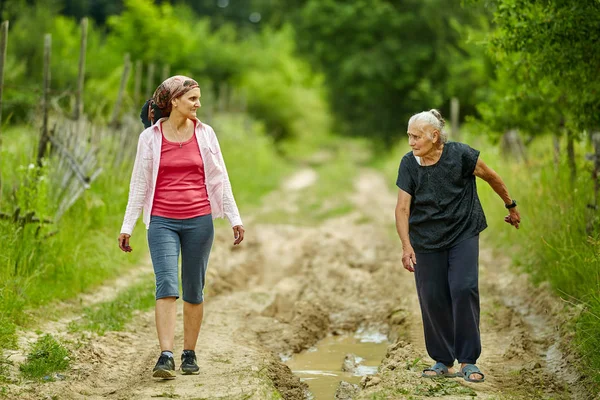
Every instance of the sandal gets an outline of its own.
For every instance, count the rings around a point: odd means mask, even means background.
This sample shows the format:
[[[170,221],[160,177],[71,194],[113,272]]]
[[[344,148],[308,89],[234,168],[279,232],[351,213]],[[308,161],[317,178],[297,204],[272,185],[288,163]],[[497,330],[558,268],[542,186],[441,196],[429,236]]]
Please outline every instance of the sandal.
[[[460,373],[456,372],[457,373],[450,373],[447,366],[440,362],[438,362],[431,367],[423,370],[421,377],[428,378],[440,378],[438,377],[450,378],[460,376]],[[426,374],[426,372],[435,372],[435,374]]]
[[[485,376],[479,369],[476,365],[472,364],[466,364],[461,370],[460,374],[461,373],[465,381],[470,382],[477,383],[484,382],[485,378]],[[479,374],[481,377],[481,379],[472,379],[470,378],[471,374]]]

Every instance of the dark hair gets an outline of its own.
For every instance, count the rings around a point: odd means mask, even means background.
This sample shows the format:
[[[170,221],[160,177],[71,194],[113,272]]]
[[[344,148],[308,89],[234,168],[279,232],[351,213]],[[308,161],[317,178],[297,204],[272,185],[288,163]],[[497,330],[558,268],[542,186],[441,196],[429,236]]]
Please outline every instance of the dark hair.
[[[142,107],[140,115],[141,120],[145,129],[153,125],[153,123],[161,118],[169,115],[164,115],[160,108],[156,105],[152,99],[148,99]],[[150,107],[153,111],[152,120],[149,113]]]

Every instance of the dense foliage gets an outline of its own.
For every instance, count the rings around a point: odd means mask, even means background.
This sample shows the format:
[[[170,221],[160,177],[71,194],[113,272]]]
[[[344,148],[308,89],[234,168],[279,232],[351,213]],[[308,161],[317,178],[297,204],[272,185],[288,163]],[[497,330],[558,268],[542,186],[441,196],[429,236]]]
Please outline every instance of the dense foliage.
[[[298,35],[303,53],[326,74],[332,107],[345,131],[356,135],[377,138],[389,143],[395,140],[399,132],[403,132],[409,116],[417,112],[435,107],[447,110],[450,97],[460,96],[465,113],[472,113],[480,94],[477,89],[485,84],[488,74],[482,50],[473,51],[465,41],[473,27],[486,24],[485,13],[464,10],[457,2],[435,1],[417,1],[359,0],[350,2],[339,0],[313,0],[306,3],[297,22]]]
[[[491,36],[490,48],[497,62],[498,72],[493,102],[482,108],[486,120],[498,128],[517,127],[523,128],[532,134],[554,132],[560,127],[565,126],[571,130],[597,130],[600,126],[600,82],[597,77],[600,63],[600,3],[595,0],[586,0],[574,2],[565,0],[548,0],[532,2],[525,0],[499,0],[494,2],[495,8],[494,21],[497,27]]]
[[[103,27],[90,22],[86,64],[85,113],[97,121],[107,120],[111,115],[122,73],[124,55],[128,53],[134,62],[141,61],[143,65],[142,93],[147,97],[162,80],[161,72],[166,65],[171,74],[188,74],[202,83],[204,106],[214,108],[221,100],[229,109],[237,105],[247,107],[255,117],[265,122],[269,133],[278,139],[289,137],[300,137],[307,132],[318,136],[329,130],[328,108],[325,102],[322,79],[313,73],[306,63],[295,55],[294,32],[286,27],[242,37],[233,24],[224,24],[217,28],[212,26],[210,19],[200,18],[186,5],[155,4],[149,0],[124,0],[122,14],[108,16]],[[49,7],[37,1],[35,6],[24,5],[11,23],[9,38],[7,75],[5,79],[7,89],[4,95],[3,117],[14,122],[24,121],[39,110],[42,83],[43,37],[46,32],[52,33],[51,86],[55,100],[62,108],[68,110],[72,107],[77,80],[80,39],[79,22],[74,18],[56,14],[59,6]],[[123,108],[140,107],[142,103],[134,104],[134,74],[132,70]],[[155,73],[147,85],[149,64],[155,64]]]

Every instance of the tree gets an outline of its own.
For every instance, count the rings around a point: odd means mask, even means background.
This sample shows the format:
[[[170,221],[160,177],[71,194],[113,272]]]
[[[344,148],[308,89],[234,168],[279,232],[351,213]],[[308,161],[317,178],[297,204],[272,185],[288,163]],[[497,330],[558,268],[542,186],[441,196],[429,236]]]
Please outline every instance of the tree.
[[[524,99],[535,99],[536,106],[529,111],[529,117],[525,118],[514,115],[513,124],[527,126],[532,119],[538,120],[541,128],[536,132],[544,132],[564,124],[570,131],[597,129],[600,125],[600,81],[598,77],[600,62],[600,2],[596,0],[581,0],[576,2],[565,0],[542,0],[533,2],[526,0],[497,0],[494,19],[498,30],[493,34],[490,47],[499,63],[500,77],[510,75],[513,79],[513,85],[502,85],[503,98],[509,103],[520,102]],[[496,115],[502,119],[502,111]],[[491,113],[490,119],[497,118]]]
[[[411,114],[435,107],[444,107],[454,92],[468,88],[473,93],[473,68],[458,69],[456,64],[465,62],[472,54],[483,63],[483,56],[465,51],[461,25],[478,23],[479,11],[462,9],[457,2],[409,0],[309,0],[303,8],[296,23],[302,52],[325,74],[333,109],[343,130],[351,134],[374,137],[388,143],[396,140],[398,132],[405,131],[407,121]],[[465,102],[468,109],[474,110],[475,98]]]

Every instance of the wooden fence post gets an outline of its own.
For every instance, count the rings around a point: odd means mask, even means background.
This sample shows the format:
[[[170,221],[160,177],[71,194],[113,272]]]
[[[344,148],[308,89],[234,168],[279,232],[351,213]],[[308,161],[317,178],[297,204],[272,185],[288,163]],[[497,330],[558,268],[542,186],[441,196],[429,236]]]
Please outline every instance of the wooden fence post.
[[[51,55],[51,45],[52,39],[51,34],[46,34],[44,37],[44,58],[43,89],[43,121],[40,140],[38,148],[37,161],[38,166],[42,166],[42,161],[49,138],[48,131],[48,119],[49,99],[49,95],[51,75],[50,67]]]
[[[574,134],[569,128],[567,131],[567,150],[568,164],[570,171],[570,180],[572,185],[574,186],[576,179],[577,174],[577,170],[575,158]]]
[[[554,163],[555,171],[558,171],[560,163],[560,138],[558,134],[554,132],[553,137],[553,159]]]
[[[154,63],[150,63],[148,66],[147,78],[146,83],[146,99],[148,99],[153,95],[154,91],[153,83],[154,81],[154,73],[155,67]]]
[[[594,167],[592,172],[592,176],[594,181],[594,209],[597,210],[599,205],[600,179],[600,132],[592,133],[592,141],[594,149]]]
[[[165,64],[164,66],[163,64],[162,75],[162,81],[163,81],[170,77],[170,66],[169,64]]]
[[[130,71],[131,67],[130,56],[127,52],[124,57],[124,64],[122,76],[118,94],[117,99],[114,106],[110,124],[115,127],[118,122],[118,119],[120,112],[121,105],[124,94],[129,76]]]
[[[142,80],[142,70],[143,66],[141,60],[137,60],[135,64],[134,90],[134,107],[139,107],[141,103],[140,98],[141,94]]]
[[[8,39],[8,33],[9,21],[4,21],[1,26],[0,49],[0,153],[1,155],[2,141],[1,129],[2,127],[2,101],[4,82],[4,68],[6,60],[7,43]],[[0,203],[1,205],[2,191],[2,172],[0,168]],[[1,157],[0,159],[0,166],[1,164]]]
[[[451,134],[454,141],[459,141],[460,137],[459,128],[459,114],[460,106],[459,99],[454,96],[451,100],[450,115],[451,113]]]
[[[74,112],[74,119],[77,120],[83,115],[83,106],[84,84],[85,72],[86,56],[87,40],[88,24],[88,20],[85,16],[81,21],[81,33],[80,54],[78,75],[78,79],[76,95],[76,100]]]

